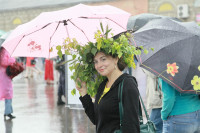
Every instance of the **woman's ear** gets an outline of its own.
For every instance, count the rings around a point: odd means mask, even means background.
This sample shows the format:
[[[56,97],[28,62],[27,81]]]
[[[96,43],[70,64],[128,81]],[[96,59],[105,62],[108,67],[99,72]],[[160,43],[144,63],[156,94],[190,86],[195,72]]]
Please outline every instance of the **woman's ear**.
[[[117,65],[119,60],[119,58],[117,56],[115,59],[115,65]]]

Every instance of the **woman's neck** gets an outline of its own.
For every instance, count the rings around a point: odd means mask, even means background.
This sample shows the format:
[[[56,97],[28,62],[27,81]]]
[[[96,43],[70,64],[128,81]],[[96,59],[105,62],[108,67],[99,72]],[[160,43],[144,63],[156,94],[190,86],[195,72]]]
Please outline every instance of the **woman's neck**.
[[[117,78],[123,74],[122,71],[118,70],[114,70],[111,74],[107,76],[108,79],[106,87],[109,88],[110,88]]]

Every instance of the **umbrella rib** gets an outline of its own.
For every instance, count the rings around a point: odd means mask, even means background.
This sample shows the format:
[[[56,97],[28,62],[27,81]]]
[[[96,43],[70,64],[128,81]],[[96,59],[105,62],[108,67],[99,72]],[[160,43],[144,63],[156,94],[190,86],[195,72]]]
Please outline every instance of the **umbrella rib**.
[[[49,47],[49,51],[50,49],[51,40],[58,28],[61,22],[59,20],[57,27],[56,26],[55,30],[50,38]],[[49,53],[49,59],[50,57],[50,51]]]
[[[103,18],[102,16],[102,18],[94,17],[91,18],[87,17],[81,17],[79,18],[92,19],[107,19],[113,22],[119,26],[123,29],[126,30],[126,29],[115,21],[107,17]]]
[[[107,19],[115,23],[119,26],[125,30],[127,30],[125,28],[113,20],[109,18],[105,17]]]
[[[87,36],[84,31],[73,23],[72,21],[68,20],[70,22],[82,32],[83,32],[83,33],[87,39],[89,42],[89,40]]]
[[[24,35],[23,36],[19,41],[15,47],[13,51],[16,51],[15,50],[20,42],[21,42],[21,40],[27,36],[32,34],[36,32],[41,30],[51,24],[52,23],[49,23],[47,24],[41,28],[32,32],[28,34]],[[13,53],[12,51],[11,57],[13,54]]]

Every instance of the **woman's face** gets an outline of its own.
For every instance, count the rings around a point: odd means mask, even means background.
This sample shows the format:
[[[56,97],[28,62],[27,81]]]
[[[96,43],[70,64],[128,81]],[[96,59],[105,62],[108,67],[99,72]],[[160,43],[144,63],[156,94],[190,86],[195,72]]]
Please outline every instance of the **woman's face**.
[[[115,70],[117,66],[117,60],[118,62],[117,58],[113,58],[112,56],[107,55],[102,52],[98,52],[94,58],[94,62],[95,68],[99,74],[103,76],[107,76],[113,72],[113,70]]]

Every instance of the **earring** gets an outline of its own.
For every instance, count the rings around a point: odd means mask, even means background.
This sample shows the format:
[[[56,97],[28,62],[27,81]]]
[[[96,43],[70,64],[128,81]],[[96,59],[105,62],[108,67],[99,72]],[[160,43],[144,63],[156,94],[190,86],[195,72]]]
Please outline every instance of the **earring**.
[[[117,69],[117,66],[115,64],[115,69]]]

